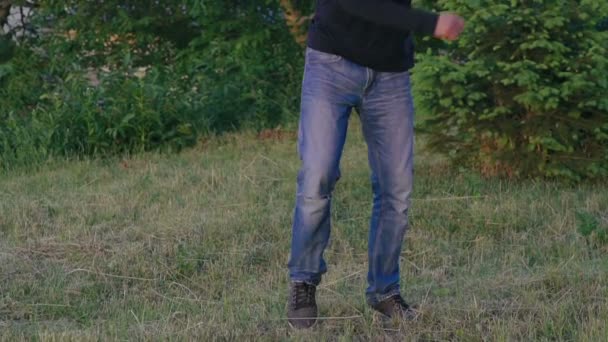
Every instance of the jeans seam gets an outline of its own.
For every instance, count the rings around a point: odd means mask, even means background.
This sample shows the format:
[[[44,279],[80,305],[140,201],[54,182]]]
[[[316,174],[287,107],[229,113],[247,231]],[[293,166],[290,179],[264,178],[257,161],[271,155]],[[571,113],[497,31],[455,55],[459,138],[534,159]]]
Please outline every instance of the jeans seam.
[[[384,193],[383,195],[383,188],[380,179],[383,177],[381,176],[379,177],[378,178],[378,184],[380,195],[381,193],[380,210],[378,216],[378,225],[376,229],[376,234],[382,233],[381,232],[381,230],[383,222],[383,217],[385,214],[385,209],[386,197]],[[376,160],[376,168],[378,169],[378,173],[381,175],[382,173],[378,155],[377,148],[374,152],[374,157]],[[378,236],[377,235],[375,242],[375,246],[378,242]],[[376,250],[376,246],[375,247],[374,249]]]

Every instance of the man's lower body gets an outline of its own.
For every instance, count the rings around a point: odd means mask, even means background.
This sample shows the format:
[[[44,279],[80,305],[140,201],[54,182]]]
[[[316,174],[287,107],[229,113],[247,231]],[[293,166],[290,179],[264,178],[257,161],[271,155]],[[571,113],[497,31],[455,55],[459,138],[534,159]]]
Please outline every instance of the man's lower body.
[[[401,304],[392,302],[401,300],[399,286],[399,260],[402,244],[408,225],[408,211],[413,179],[413,107],[408,73],[377,72],[335,55],[307,49],[298,137],[298,150],[302,164],[297,180],[297,196],[292,231],[291,255],[288,266],[291,283],[289,316],[290,322],[305,327],[315,322],[310,317],[316,317],[315,289],[327,269],[323,254],[329,240],[331,227],[330,218],[331,195],[335,185],[340,176],[339,164],[346,137],[348,122],[352,109],[356,109],[359,114],[367,146],[373,193],[372,215],[369,230],[368,269],[366,297],[370,305],[376,309]]]

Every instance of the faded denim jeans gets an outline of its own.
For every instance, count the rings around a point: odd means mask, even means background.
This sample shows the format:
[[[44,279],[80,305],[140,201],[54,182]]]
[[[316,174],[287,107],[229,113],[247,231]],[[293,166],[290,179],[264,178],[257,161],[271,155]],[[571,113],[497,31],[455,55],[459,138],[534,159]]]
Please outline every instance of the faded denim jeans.
[[[297,178],[297,190],[292,231],[291,253],[288,265],[290,280],[319,284],[322,276],[328,269],[323,254],[329,240],[331,227],[330,212],[332,192],[340,174],[339,166],[347,132],[348,120],[353,107],[359,113],[364,136],[368,147],[368,160],[371,171],[373,201],[368,244],[368,287],[366,291],[367,299],[372,304],[385,299],[399,292],[399,259],[403,241],[408,225],[408,210],[413,179],[413,106],[408,72],[393,73],[387,72],[377,72],[336,55],[321,52],[308,48],[306,54],[306,62],[302,89],[301,108],[298,136],[298,150],[302,165]]]

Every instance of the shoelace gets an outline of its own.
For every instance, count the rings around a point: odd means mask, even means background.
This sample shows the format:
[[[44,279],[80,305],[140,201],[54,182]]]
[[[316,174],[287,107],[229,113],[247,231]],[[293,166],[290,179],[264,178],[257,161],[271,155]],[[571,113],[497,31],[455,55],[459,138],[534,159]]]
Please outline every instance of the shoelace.
[[[292,292],[292,304],[294,308],[305,307],[312,305],[314,302],[315,290],[315,286],[304,283],[299,283],[294,285],[294,289]]]

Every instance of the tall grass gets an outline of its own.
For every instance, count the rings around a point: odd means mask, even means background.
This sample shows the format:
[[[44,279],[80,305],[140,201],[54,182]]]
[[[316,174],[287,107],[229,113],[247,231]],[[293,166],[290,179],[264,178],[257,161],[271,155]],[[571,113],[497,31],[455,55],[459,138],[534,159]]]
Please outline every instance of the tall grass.
[[[412,226],[403,252],[402,269],[403,292],[408,301],[419,304],[424,314],[421,320],[394,331],[377,324],[364,299],[366,267],[367,225],[371,207],[365,146],[359,133],[358,122],[354,119],[342,164],[343,175],[334,197],[332,240],[326,254],[330,270],[317,293],[322,322],[312,331],[298,332],[288,329],[285,311],[287,283],[286,266],[289,249],[291,217],[298,164],[293,135],[279,133],[230,135],[177,155],[142,154],[132,158],[52,164],[46,171],[2,173],[0,180],[0,340],[54,340],[143,339],[211,340],[215,339],[262,340],[557,340],[602,341],[608,339],[608,247],[600,235],[608,225],[608,193],[605,182],[572,186],[535,180],[515,182],[484,178],[467,172],[446,168],[443,161],[425,153],[420,141],[416,163],[416,183],[411,216]]]

